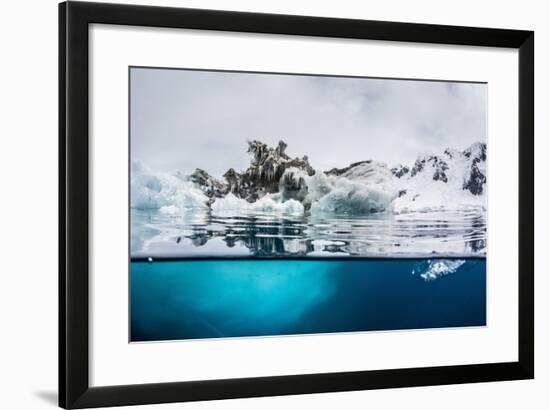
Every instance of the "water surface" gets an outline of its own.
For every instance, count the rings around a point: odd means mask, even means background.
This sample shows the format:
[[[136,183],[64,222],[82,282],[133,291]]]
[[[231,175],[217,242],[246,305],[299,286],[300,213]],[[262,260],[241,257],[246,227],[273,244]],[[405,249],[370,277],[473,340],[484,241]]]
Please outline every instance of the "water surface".
[[[288,256],[337,257],[345,256],[368,257],[415,257],[435,254],[443,256],[486,256],[486,212],[483,208],[473,207],[460,210],[437,210],[394,213],[388,212],[356,216],[328,214],[286,214],[251,212],[216,213],[210,210],[192,210],[176,215],[166,215],[156,210],[131,210],[131,249],[133,257],[239,256],[253,256],[284,257]]]

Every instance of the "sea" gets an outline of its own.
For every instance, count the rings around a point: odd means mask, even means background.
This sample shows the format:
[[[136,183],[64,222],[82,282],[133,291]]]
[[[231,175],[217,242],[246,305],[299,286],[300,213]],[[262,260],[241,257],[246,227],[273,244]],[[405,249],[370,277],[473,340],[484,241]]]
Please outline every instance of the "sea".
[[[345,332],[398,331],[417,329],[475,327],[486,325],[486,215],[484,209],[473,207],[457,210],[434,209],[395,213],[385,212],[359,216],[305,213],[297,215],[268,212],[216,213],[210,210],[196,210],[170,215],[154,210],[131,209],[131,256],[129,273],[130,289],[130,342],[138,342],[243,337],[264,337]]]

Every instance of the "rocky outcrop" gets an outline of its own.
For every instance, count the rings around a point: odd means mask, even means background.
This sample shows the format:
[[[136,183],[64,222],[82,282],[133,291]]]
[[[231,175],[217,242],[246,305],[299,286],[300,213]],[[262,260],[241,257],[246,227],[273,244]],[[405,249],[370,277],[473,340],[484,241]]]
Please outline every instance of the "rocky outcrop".
[[[391,170],[392,174],[398,178],[400,178],[409,173],[410,172],[410,168],[408,166],[404,166],[400,164],[397,166],[392,168]]]
[[[485,143],[477,142],[466,149],[462,153],[465,157],[470,159],[475,162],[486,161],[486,150],[487,148]]]
[[[228,185],[220,181],[209,174],[205,171],[199,168],[197,168],[193,173],[189,175],[189,180],[196,184],[209,198],[219,197],[223,197],[229,192]]]
[[[260,193],[274,193],[279,192],[280,181],[287,169],[294,168],[302,171],[311,176],[316,172],[308,162],[307,156],[292,159],[285,152],[287,145],[282,139],[275,148],[269,147],[265,143],[255,140],[249,141],[248,151],[252,158],[251,165],[243,172],[241,176],[245,190],[239,196],[247,199],[251,196],[256,196]]]
[[[432,177],[435,182],[440,180],[444,182],[448,182],[447,176],[445,172],[449,169],[448,163],[438,156],[433,155],[426,157],[420,158],[416,160],[414,166],[412,167],[410,175],[413,177],[419,173],[425,170],[430,170],[427,172],[434,172]]]
[[[231,169],[224,176],[231,186],[232,191],[237,197],[245,199],[250,202],[254,202],[266,194],[279,193],[281,186],[281,181],[286,170],[292,168],[301,171],[310,176],[314,174],[315,170],[309,164],[307,156],[300,158],[290,158],[286,153],[287,144],[281,140],[276,147],[270,147],[258,140],[248,141],[248,152],[251,156],[251,164],[244,172],[238,173]]]
[[[469,176],[464,182],[463,189],[468,190],[475,195],[481,195],[483,192],[484,185],[486,182],[486,176],[481,172],[476,163],[472,163],[471,170]]]
[[[292,199],[303,200],[307,194],[307,185],[304,177],[314,175],[315,171],[309,163],[307,156],[292,158],[286,154],[287,144],[281,140],[276,147],[270,147],[262,141],[254,140],[248,142],[248,152],[251,157],[250,165],[246,170],[239,172],[232,168],[225,172],[223,182],[216,179],[203,170],[197,169],[188,177],[210,198],[221,198],[230,193],[249,202],[254,202],[267,194],[272,194],[282,192],[284,199]]]
[[[487,156],[486,153],[486,143],[476,143],[461,153],[469,160],[470,174],[464,179],[463,189],[468,190],[475,195],[479,195],[483,193],[484,185],[486,183],[485,164]]]
[[[459,175],[454,175],[453,178],[462,177],[462,189],[470,191],[474,195],[481,195],[484,190],[484,186],[486,182],[485,168],[486,154],[486,144],[478,142],[472,145],[463,151],[448,148],[444,152],[442,156],[432,155],[419,158],[414,163],[409,172],[409,168],[402,165],[392,168],[392,174],[398,178],[402,178],[408,175],[411,179],[417,177],[421,174],[428,173],[433,181],[449,182],[450,176],[449,174],[451,165],[457,174],[457,169],[460,169]]]

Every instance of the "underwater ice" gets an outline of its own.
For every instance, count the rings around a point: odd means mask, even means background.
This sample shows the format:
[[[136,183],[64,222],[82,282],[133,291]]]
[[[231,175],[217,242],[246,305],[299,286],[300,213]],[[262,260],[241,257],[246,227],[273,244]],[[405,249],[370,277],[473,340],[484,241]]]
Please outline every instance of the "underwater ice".
[[[456,260],[444,259],[440,259],[436,260],[429,260],[418,263],[415,267],[412,272],[413,275],[418,275],[426,281],[432,281],[444,276],[454,273],[465,263],[465,260],[460,259]]]

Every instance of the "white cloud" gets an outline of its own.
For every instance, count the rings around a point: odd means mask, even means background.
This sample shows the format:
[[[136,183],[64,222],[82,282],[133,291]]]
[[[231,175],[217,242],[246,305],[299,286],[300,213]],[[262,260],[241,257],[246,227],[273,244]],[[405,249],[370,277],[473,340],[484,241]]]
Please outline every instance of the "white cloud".
[[[440,153],[447,147],[463,149],[474,142],[486,140],[486,84],[398,80],[257,74],[139,68],[131,71],[131,135],[132,159],[139,159],[157,170],[180,170],[187,174],[199,166],[218,177],[229,168],[244,169],[248,163],[246,139],[258,139],[274,145],[281,138],[288,143],[287,153],[292,156],[308,155],[313,166],[319,170],[345,166],[352,162],[368,159],[375,159],[394,164],[399,162],[410,163],[421,153]]]

